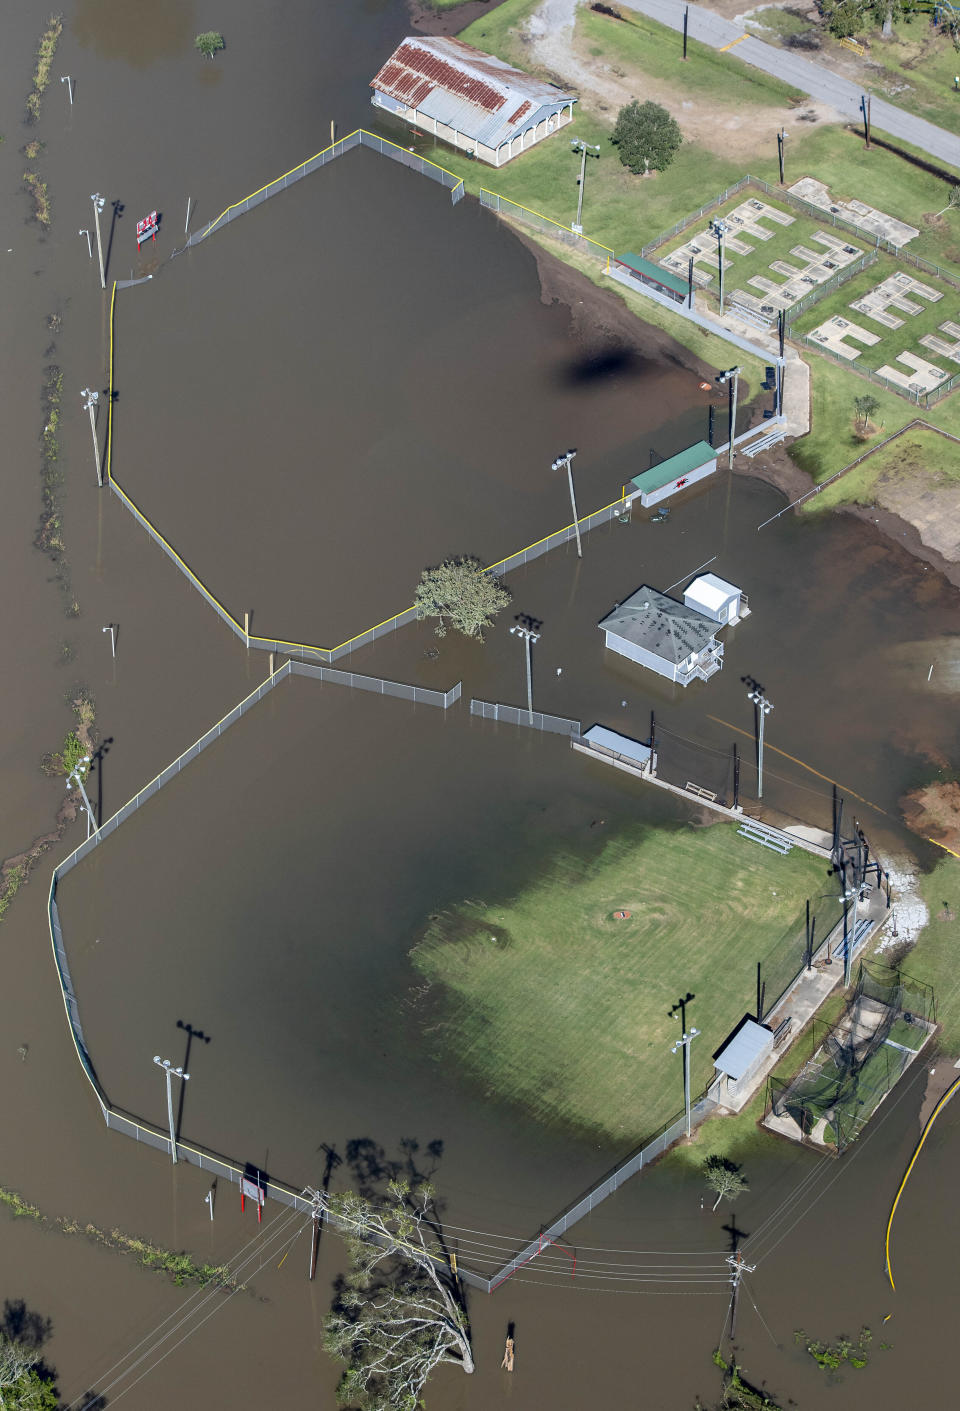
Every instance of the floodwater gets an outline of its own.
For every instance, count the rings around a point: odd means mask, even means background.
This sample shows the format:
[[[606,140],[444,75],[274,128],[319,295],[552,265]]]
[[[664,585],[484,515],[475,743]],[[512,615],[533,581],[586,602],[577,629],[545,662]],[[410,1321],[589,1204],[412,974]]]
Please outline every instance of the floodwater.
[[[408,607],[423,566],[465,552],[494,563],[571,521],[566,478],[548,469],[560,448],[585,447],[576,467],[582,513],[617,499],[625,481],[649,465],[652,445],[664,457],[706,434],[707,402],[697,376],[616,345],[572,341],[569,310],[538,301],[535,256],[494,216],[469,199],[452,208],[448,190],[367,149],[357,149],[301,181],[158,270],[153,282],[118,294],[113,474],[237,620],[252,609],[254,630],[269,638],[333,646]]]
[[[27,4],[10,12],[0,53],[0,166],[6,199],[0,205],[6,319],[2,387],[7,465],[2,535],[4,727],[0,758],[6,805],[0,831],[5,856],[48,829],[63,786],[35,769],[71,723],[63,698],[77,681],[92,688],[108,753],[93,780],[107,815],[263,676],[263,657],[245,654],[111,497],[97,497],[80,387],[105,387],[107,308],[78,228],[91,225],[90,191],[105,194],[110,273],[123,278],[136,263],[132,229],[139,214],[161,208],[172,244],[190,196],[199,222],[326,144],[331,118],[342,133],[372,119],[365,84],[410,23],[400,4],[232,6],[225,53],[209,64],[192,52],[191,35],[207,21],[195,5],[82,0],[64,5],[65,31],[38,129],[21,128],[22,103],[48,7]],[[584,716],[634,709],[631,733],[641,733],[647,703],[682,712],[690,732],[726,747],[731,737],[705,718],[706,711],[745,726],[738,688],[740,647],[775,605],[794,617],[792,634],[756,633],[748,665],[777,703],[767,738],[891,810],[902,783],[937,765],[922,754],[930,735],[951,758],[950,726],[912,678],[924,668],[902,645],[953,636],[956,597],[864,526],[839,520],[784,530],[796,543],[778,582],[774,565],[785,540],[748,535],[780,499],[751,484],[725,504],[712,490],[658,528],[612,526],[584,546],[641,545],[579,596],[570,555],[556,555],[511,581],[519,608],[544,614],[536,704]],[[737,1227],[753,1230],[780,1213],[751,1286],[774,1340],[748,1307],[739,1330],[747,1372],[803,1405],[895,1406],[915,1394],[918,1367],[929,1397],[951,1401],[952,1191],[960,1112],[940,1118],[897,1217],[898,1295],[882,1281],[882,1232],[888,1203],[916,1137],[920,1069],[851,1156],[824,1169],[823,1187],[784,1205],[815,1159],[771,1144],[750,1159],[751,1193],[737,1209]],[[254,1237],[255,1223],[223,1189],[210,1226],[204,1177],[105,1131],[72,1049],[47,947],[42,868],[5,917],[0,1059],[7,1141],[1,1180],[45,1208],[222,1259]],[[710,1355],[723,1320],[723,1291],[555,1276],[543,1265],[493,1298],[471,1300],[479,1372],[471,1379],[445,1371],[430,1389],[432,1407],[487,1408],[507,1395],[519,1407],[647,1404],[672,1410],[716,1394]],[[150,1372],[161,1346],[134,1371],[124,1406],[329,1403],[336,1373],[320,1354],[320,1324],[339,1259],[336,1241],[325,1241],[319,1280],[305,1288],[303,1238],[281,1264],[287,1233],[265,1225],[251,1292],[192,1313],[193,1335]],[[188,1297],[107,1251],[3,1216],[4,1297],[21,1297],[55,1321],[47,1351],[68,1398],[95,1384],[120,1400],[108,1370]],[[716,565],[753,594],[756,616],[739,628],[725,675],[673,702],[650,682],[625,681],[620,708],[608,672],[575,682],[572,649],[599,615],[646,577],[663,588],[710,556],[723,523],[742,525],[740,547]],[[566,753],[561,741],[449,718],[421,709],[409,718],[444,745],[451,776],[473,782],[484,765],[497,780],[522,756],[526,785],[503,781],[518,856],[496,847],[508,882],[553,841],[574,837],[587,801],[605,799],[611,824],[633,806],[633,787]],[[154,921],[112,911],[125,895],[101,896],[115,948],[143,958],[142,935],[153,936],[156,965],[141,989],[90,997],[114,1015],[102,1040],[125,1066],[107,1085],[149,1083],[155,1039],[142,1031],[154,985],[175,1057],[176,1018],[202,1026],[207,1016],[182,1012],[175,981],[206,962],[189,937],[231,909],[247,948],[253,936],[233,897],[213,895],[168,943],[184,963],[170,967]],[[664,1167],[635,1182],[576,1231],[583,1245],[664,1252],[668,1264],[727,1247],[729,1214],[701,1215],[698,1184]],[[436,662],[422,657],[432,638],[424,625],[354,659],[362,669],[414,680],[421,672],[495,698],[523,700],[517,645],[501,627],[484,650],[447,638]],[[276,953],[277,897],[287,906],[284,842],[318,868],[308,836],[260,836],[262,875],[255,963],[196,980],[249,1006],[258,978],[277,1013],[282,992],[304,1022],[310,1003]],[[79,618],[66,618],[54,567],[31,547],[37,517],[42,368],[52,361],[64,369],[64,534]],[[349,717],[333,744],[360,740],[349,725],[409,708],[320,689],[313,732],[299,733],[304,817],[334,851],[336,820],[323,816],[323,777],[316,760],[325,711]],[[865,1321],[894,1345],[833,1391],[791,1346],[796,1326],[828,1339]],[[391,861],[406,926],[429,895],[456,895],[486,876],[494,821],[490,792],[471,858],[446,843],[444,885],[403,890]],[[539,308],[530,263],[498,233],[498,260],[531,289],[530,338],[546,369],[563,333],[560,311]],[[20,146],[34,134],[47,144],[37,166],[50,188],[55,224],[45,238],[27,223]],[[241,1019],[225,1014],[208,1047],[194,1046],[198,1075],[185,1126],[214,1098],[214,1065],[241,1036]],[[240,760],[234,782],[252,819],[285,816],[267,758]],[[206,788],[207,856],[222,860],[256,836]],[[564,424],[534,443],[524,462],[544,466],[566,442],[580,445],[585,487],[602,460],[589,436]],[[411,202],[456,226],[482,217],[421,181]],[[240,1061],[232,1072],[222,1132],[263,1078]],[[808,818],[807,774],[777,763],[791,783],[773,802]],[[524,1239],[532,1229],[507,1203],[476,1227]],[[517,1320],[518,1371],[509,1382],[497,1371],[507,1321]],[[572,690],[546,689],[547,651],[556,654]],[[642,470],[645,438],[666,453],[638,408],[635,432]],[[177,874],[148,879],[141,859],[137,876],[175,900]],[[167,817],[171,789],[142,817],[148,831]],[[616,422],[605,454],[627,456],[625,422]],[[175,264],[131,303],[174,288]],[[133,388],[123,385],[117,406],[124,438]],[[376,782],[357,765],[357,787],[373,804]],[[271,704],[244,723],[269,734]],[[115,664],[102,625],[121,623]],[[586,1154],[573,1152],[567,1184],[577,1186]],[[526,1201],[536,1173],[531,1163],[516,1198]],[[571,636],[564,638],[559,604],[570,604]],[[223,741],[224,756],[246,737],[239,729]],[[562,485],[553,484],[558,523],[564,519]],[[303,1057],[313,1077],[321,1067],[317,1050]],[[58,73],[76,82],[72,109]],[[528,1154],[557,1154],[545,1136]],[[443,819],[415,824],[436,837]],[[184,454],[171,426],[169,456]],[[146,1110],[160,1117],[156,1084]],[[371,723],[365,745],[382,749]]]

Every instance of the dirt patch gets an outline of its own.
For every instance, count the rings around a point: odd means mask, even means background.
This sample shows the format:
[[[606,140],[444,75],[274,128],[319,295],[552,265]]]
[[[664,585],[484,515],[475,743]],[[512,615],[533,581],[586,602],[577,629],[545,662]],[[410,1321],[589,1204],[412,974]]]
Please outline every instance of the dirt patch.
[[[919,834],[942,844],[953,852],[960,854],[960,783],[953,780],[941,783],[935,783],[913,790],[901,799],[901,808],[909,827]]]
[[[409,7],[410,24],[413,31],[430,36],[456,35],[477,19],[493,12],[504,0],[468,0],[451,8],[435,9],[430,3],[419,0],[411,0]]]

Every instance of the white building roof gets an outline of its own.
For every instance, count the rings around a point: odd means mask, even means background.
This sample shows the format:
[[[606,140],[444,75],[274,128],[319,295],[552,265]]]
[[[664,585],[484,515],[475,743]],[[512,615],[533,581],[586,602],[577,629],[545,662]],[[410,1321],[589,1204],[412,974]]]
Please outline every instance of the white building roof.
[[[734,1081],[738,1081],[773,1045],[773,1031],[751,1019],[747,1019],[730,1042],[723,1047],[714,1060],[714,1067]]]
[[[513,68],[501,60],[453,37],[407,36],[372,80],[369,86],[493,149],[576,99],[548,83]]]
[[[692,599],[712,611],[717,611],[732,597],[738,596],[741,589],[712,573],[705,573],[694,579],[685,591],[684,597]]]

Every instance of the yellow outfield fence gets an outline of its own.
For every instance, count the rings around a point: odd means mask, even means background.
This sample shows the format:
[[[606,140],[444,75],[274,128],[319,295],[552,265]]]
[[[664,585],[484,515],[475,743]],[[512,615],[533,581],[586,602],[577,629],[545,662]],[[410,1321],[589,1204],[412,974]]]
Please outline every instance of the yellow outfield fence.
[[[481,187],[479,195],[481,205],[507,217],[532,226],[598,259],[604,264],[605,271],[609,272],[611,259],[616,255],[612,248],[591,239],[541,213]]]

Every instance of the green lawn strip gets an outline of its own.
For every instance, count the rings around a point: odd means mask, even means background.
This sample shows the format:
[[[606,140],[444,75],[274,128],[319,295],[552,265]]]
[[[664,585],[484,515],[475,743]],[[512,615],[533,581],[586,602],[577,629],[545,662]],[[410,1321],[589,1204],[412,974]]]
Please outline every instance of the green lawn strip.
[[[895,477],[924,476],[933,488],[960,479],[960,446],[929,431],[918,428],[905,434],[876,452],[808,503],[823,510],[842,503],[872,504],[882,500],[882,481]]]
[[[951,39],[946,35],[935,33],[929,23],[929,16],[919,16],[902,20],[894,26],[894,39],[882,40],[879,29],[863,37],[869,40],[868,56],[871,67],[868,90],[906,110],[954,133],[960,132],[960,94],[954,90],[954,77],[960,70],[957,53]]]
[[[495,10],[478,18],[457,35],[458,39],[523,68],[529,68],[529,63],[524,63],[524,44],[521,34],[524,23],[542,4],[542,0],[505,0]]]
[[[809,334],[827,319],[838,315],[879,338],[879,342],[866,346],[849,337],[846,341],[861,350],[853,363],[875,371],[886,364],[907,373],[908,369],[897,363],[897,354],[909,352],[940,368],[950,377],[960,372],[958,364],[921,344],[919,340],[923,335],[934,334],[950,343],[955,340],[938,330],[943,321],[960,321],[960,291],[931,275],[915,271],[889,255],[881,254],[875,263],[804,311],[791,326],[791,333]],[[903,320],[901,328],[890,329],[850,306],[888,278],[904,271],[943,296],[935,302],[929,302],[921,295],[907,292],[907,297],[922,309],[914,316],[891,308],[891,314]]]
[[[815,27],[810,20],[775,6],[771,6],[748,16],[745,26],[748,32],[763,40],[770,42],[772,36],[780,36],[812,32]]]
[[[712,102],[738,107],[780,107],[805,100],[806,95],[789,85],[747,64],[731,53],[725,53],[690,39],[686,64],[682,58],[682,35],[634,11],[625,22],[596,12],[581,4],[576,13],[575,38],[585,43],[595,57],[616,60],[628,72],[632,71],[672,83],[691,97],[701,92]]]
[[[440,988],[440,1025],[426,1024],[437,1062],[456,1064],[489,1096],[524,1108],[542,1121],[600,1134],[626,1144],[641,1140],[676,1115],[681,1099],[678,1060],[670,1051],[679,1030],[667,1011],[686,988],[697,995],[695,1021],[705,1037],[692,1051],[692,1084],[699,1091],[713,1075],[711,1055],[755,1001],[755,968],[819,884],[819,863],[800,851],[772,860],[740,839],[733,824],[702,828],[655,829],[612,841],[594,864],[564,857],[545,878],[503,905],[470,904],[437,922],[413,953],[418,971]],[[613,919],[618,908],[632,913],[627,920]]]
[[[960,1054],[960,967],[957,963],[957,956],[960,951],[960,920],[950,918],[960,918],[960,862],[950,857],[945,857],[932,871],[921,878],[920,891],[929,911],[931,920],[922,933],[915,947],[903,962],[903,969],[908,976],[932,986],[937,1006],[937,1018],[943,1029],[939,1041],[943,1049],[951,1055]]]

